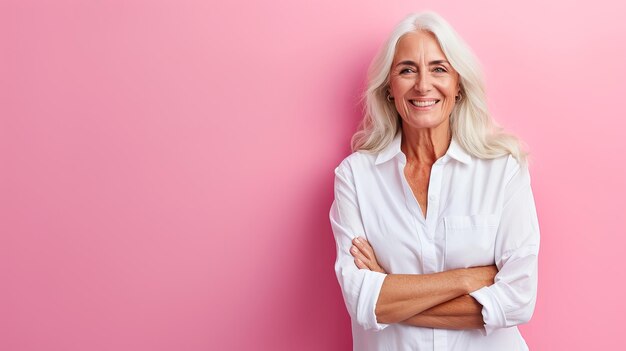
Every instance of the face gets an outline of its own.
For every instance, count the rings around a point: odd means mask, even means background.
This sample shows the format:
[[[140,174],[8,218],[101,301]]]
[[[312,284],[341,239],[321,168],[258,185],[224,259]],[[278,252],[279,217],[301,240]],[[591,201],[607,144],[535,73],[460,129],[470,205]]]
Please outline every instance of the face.
[[[448,62],[435,37],[432,33],[424,31],[405,34],[398,42],[390,73],[390,93],[397,109],[403,121],[403,125],[415,128],[435,128],[447,122],[455,103],[455,96],[460,92],[459,75]]]

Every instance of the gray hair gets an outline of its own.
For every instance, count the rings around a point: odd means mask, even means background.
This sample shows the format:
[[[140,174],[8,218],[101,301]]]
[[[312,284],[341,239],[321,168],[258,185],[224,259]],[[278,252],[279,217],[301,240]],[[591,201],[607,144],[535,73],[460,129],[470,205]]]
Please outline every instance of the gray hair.
[[[467,152],[478,158],[489,159],[511,154],[521,164],[526,165],[528,153],[522,149],[522,142],[515,136],[505,132],[493,119],[488,110],[483,76],[480,65],[473,52],[447,21],[434,12],[428,11],[409,15],[396,26],[383,46],[374,58],[368,70],[367,87],[362,97],[364,101],[364,117],[351,141],[352,150],[373,153],[380,151],[390,143],[401,126],[400,117],[393,102],[388,101],[386,97],[389,86],[389,76],[397,44],[403,35],[421,30],[431,32],[436,38],[443,52],[454,69],[459,73],[462,99],[456,103],[450,116],[450,126],[452,135]]]

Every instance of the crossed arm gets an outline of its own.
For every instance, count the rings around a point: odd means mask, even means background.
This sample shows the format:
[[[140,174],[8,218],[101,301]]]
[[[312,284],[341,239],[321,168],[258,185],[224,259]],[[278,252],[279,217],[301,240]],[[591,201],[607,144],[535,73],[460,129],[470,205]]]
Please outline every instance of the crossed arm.
[[[385,279],[380,292],[375,311],[378,322],[387,324],[399,323],[422,327],[449,329],[477,329],[483,327],[482,306],[472,297],[468,294],[483,287],[493,284],[498,269],[494,266],[466,268],[431,274],[388,274]],[[378,263],[373,248],[364,238],[356,238],[350,251],[358,268],[387,273]]]

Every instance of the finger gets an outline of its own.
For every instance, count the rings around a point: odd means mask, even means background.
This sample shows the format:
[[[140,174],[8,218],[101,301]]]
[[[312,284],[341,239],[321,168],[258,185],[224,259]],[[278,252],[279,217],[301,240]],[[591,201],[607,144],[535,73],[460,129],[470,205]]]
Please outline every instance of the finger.
[[[354,249],[352,251],[354,258],[360,260],[365,266],[365,268],[370,269],[368,270],[373,271],[378,270],[378,265],[376,261],[370,260],[367,256],[363,255],[363,252],[359,250],[355,247],[353,246]]]
[[[350,252],[355,258],[359,258],[360,259],[365,263],[369,260],[368,259],[362,252],[359,248],[353,245],[350,250]]]
[[[379,265],[372,247],[366,239],[362,237],[358,237],[353,240],[355,245],[358,249],[363,258],[361,258],[368,267],[372,271],[386,272]]]
[[[358,237],[353,240],[355,245],[359,249],[359,253],[362,255],[362,259],[369,269],[373,271],[380,271],[383,269],[379,266],[373,249],[365,239],[361,237]]]
[[[353,240],[353,245],[354,245],[359,249],[361,253],[363,253],[366,257],[371,258],[371,257],[368,252],[369,251],[367,246],[368,246],[361,237],[358,237]]]
[[[360,259],[356,258],[355,257],[355,262],[356,266],[360,269],[369,269]]]
[[[355,256],[356,255],[359,253],[359,249],[354,245],[351,246],[349,252],[350,250],[351,255]]]
[[[359,269],[366,269],[371,271],[375,271],[374,270],[369,264],[358,258],[355,258],[355,263]]]
[[[363,238],[361,238],[357,237],[356,239],[355,237],[354,243],[365,256],[370,260],[375,260],[375,257],[373,249],[367,241]]]
[[[374,270],[375,266],[369,258],[364,255],[363,254],[356,246],[352,246],[351,249],[351,253],[355,258],[355,260],[358,259],[364,264],[365,268],[372,270]]]

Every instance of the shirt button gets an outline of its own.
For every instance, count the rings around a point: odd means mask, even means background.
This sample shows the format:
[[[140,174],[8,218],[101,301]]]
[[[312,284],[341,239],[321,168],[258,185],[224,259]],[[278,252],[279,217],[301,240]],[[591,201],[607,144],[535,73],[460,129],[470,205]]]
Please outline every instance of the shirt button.
[[[437,201],[437,197],[434,195],[430,195],[429,197],[429,201],[431,202],[435,202]]]

